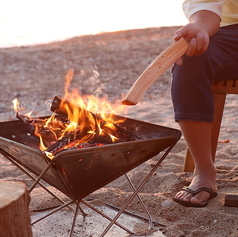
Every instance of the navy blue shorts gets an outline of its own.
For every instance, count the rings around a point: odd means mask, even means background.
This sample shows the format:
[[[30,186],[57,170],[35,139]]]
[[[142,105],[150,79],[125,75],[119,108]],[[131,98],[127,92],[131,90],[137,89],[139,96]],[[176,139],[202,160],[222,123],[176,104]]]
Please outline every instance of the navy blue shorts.
[[[179,67],[176,63],[172,69],[172,75],[173,77],[171,90],[175,116],[175,121],[194,121],[213,122],[214,108],[213,96],[211,87],[212,83],[218,81],[238,79],[238,24],[222,27],[221,27],[217,33],[210,38],[210,42],[207,51],[201,55],[193,56],[191,57],[183,56],[183,64]]]

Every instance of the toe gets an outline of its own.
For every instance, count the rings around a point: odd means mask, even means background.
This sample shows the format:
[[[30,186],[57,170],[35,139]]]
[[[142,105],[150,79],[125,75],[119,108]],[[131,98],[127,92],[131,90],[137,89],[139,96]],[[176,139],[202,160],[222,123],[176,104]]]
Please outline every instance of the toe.
[[[184,194],[182,198],[182,200],[186,202],[190,202],[193,196],[193,195],[187,192],[184,192]]]
[[[175,199],[176,198],[182,201],[189,202],[190,200],[193,196],[193,195],[185,191],[181,191],[179,192],[175,195]]]
[[[210,195],[208,192],[204,191],[201,192],[197,194],[193,197],[192,197],[190,201],[191,201],[192,203],[199,204],[209,199]]]

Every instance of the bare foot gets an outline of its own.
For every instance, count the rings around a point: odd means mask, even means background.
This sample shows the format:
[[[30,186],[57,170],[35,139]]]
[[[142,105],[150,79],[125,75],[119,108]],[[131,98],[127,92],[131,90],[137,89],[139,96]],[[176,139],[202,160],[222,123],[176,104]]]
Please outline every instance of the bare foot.
[[[202,172],[195,172],[193,179],[190,185],[189,184],[189,189],[190,189],[194,191],[204,187],[211,189],[214,193],[215,192],[217,191],[216,182],[216,172],[208,172],[210,173]],[[200,204],[207,200],[208,200],[211,195],[211,193],[207,191],[203,191],[199,192],[196,194],[195,195],[186,191],[187,190],[182,190],[175,195],[175,199],[180,200],[184,202],[188,202],[195,204]]]

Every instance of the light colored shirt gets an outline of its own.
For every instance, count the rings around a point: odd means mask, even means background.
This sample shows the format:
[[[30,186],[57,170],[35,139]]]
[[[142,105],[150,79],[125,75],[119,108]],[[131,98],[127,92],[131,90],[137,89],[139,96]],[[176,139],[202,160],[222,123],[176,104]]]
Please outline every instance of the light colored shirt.
[[[186,17],[189,19],[190,16],[196,12],[202,10],[208,10],[213,12],[217,14],[221,19],[221,26],[233,24],[238,23],[238,0],[185,0],[183,4],[183,9]]]

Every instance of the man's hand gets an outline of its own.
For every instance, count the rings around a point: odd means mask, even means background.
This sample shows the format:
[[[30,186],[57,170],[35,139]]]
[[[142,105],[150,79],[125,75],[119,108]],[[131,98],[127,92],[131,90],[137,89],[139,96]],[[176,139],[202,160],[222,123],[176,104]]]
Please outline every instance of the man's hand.
[[[189,23],[177,31],[174,39],[177,40],[181,38],[182,36],[189,44],[189,46],[186,52],[186,55],[190,57],[194,55],[198,55],[204,53],[207,49],[209,42],[209,34],[198,25],[194,23]]]
[[[189,23],[177,31],[176,30],[176,35],[174,39],[175,41],[180,39],[182,36],[189,44],[189,46],[186,52],[186,54],[189,58],[190,57],[194,55],[198,55],[203,53],[206,51],[209,44],[209,36],[207,32],[199,27],[200,26],[194,23]],[[179,58],[176,63],[179,65],[183,64],[182,63],[182,58]]]
[[[190,57],[194,55],[199,55],[203,53],[207,50],[209,44],[210,38],[213,35],[218,31],[220,24],[220,17],[216,14],[210,11],[205,10],[201,10],[193,14],[190,18],[190,23],[189,23],[177,31],[174,40],[179,40],[182,36],[189,44],[189,46],[186,52],[186,55]],[[181,57],[177,62],[178,66],[182,64],[182,58]]]

